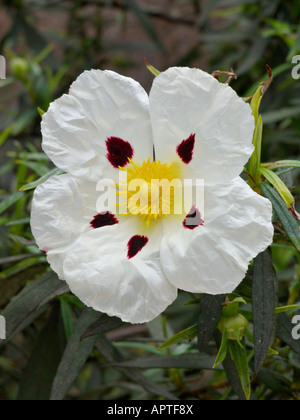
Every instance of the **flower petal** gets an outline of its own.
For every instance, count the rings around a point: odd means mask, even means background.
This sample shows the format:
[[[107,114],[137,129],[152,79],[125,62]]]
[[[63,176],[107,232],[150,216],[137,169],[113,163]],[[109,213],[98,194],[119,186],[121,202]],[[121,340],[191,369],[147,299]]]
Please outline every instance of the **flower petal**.
[[[97,197],[96,184],[91,182],[78,180],[70,175],[66,174],[65,175],[53,176],[44,183],[38,186],[34,193],[31,215],[31,229],[39,248],[43,250],[47,250],[47,258],[53,269],[63,278],[63,274],[61,268],[63,258],[67,249],[78,237],[82,233],[91,230],[91,222],[97,213],[96,208]]]
[[[113,178],[116,173],[115,165],[111,164],[107,141],[111,138],[119,138],[132,149],[135,162],[139,164],[153,154],[153,146],[152,133],[149,114],[149,101],[148,96],[142,87],[132,79],[121,76],[111,71],[92,70],[84,72],[71,87],[69,95],[65,95],[51,104],[48,112],[43,116],[42,127],[43,140],[42,147],[51,160],[60,168],[76,176],[90,180],[97,181],[101,178]]]
[[[256,194],[239,176],[229,184],[205,188],[205,208],[204,225],[192,230],[177,227],[166,219],[164,227],[164,234],[161,247],[161,261],[164,272],[170,282],[180,289],[196,293],[218,294],[231,293],[243,279],[248,268],[249,262],[272,243],[274,230],[272,223],[272,207],[270,201]]]
[[[194,139],[193,152],[184,162],[187,170],[185,176],[189,178],[194,177],[205,180],[206,184],[221,183],[230,181],[240,174],[253,151],[252,141],[254,128],[254,119],[251,113],[250,106],[237,96],[236,92],[230,87],[217,81],[214,77],[198,69],[182,68],[170,68],[155,79],[150,95],[150,112],[153,130],[156,158],[164,162],[176,161],[178,148],[184,148],[186,139]]]
[[[138,217],[117,216],[119,222],[111,212],[96,213],[97,201],[96,183],[81,181],[67,174],[52,177],[36,189],[32,205],[31,225],[33,234],[40,249],[47,249],[47,258],[52,268],[62,280],[66,280],[73,292],[86,304],[97,310],[117,316],[128,322],[137,323],[146,322],[156,317],[177,298],[177,290],[163,275],[159,258],[159,249],[161,238],[161,228],[147,229]],[[147,234],[147,244],[145,240],[142,247],[134,243],[130,250],[128,245],[133,237],[145,238]]]
[[[163,276],[159,258],[159,250],[156,244],[150,243],[155,240],[150,237],[149,243],[134,256],[128,260],[128,241],[132,237],[136,223],[136,218],[130,218],[125,222],[83,234],[66,254],[63,266],[64,277],[69,285],[73,293],[77,296],[88,306],[112,316],[120,317],[124,322],[139,323],[147,322],[155,318],[169,306],[177,298],[177,289]]]

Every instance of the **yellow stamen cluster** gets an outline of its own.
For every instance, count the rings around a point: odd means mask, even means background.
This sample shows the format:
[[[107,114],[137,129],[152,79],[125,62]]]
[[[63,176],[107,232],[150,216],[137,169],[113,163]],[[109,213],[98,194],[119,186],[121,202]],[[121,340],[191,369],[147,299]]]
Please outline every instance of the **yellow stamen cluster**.
[[[119,207],[123,209],[122,214],[129,214],[133,216],[140,216],[145,222],[148,227],[152,221],[174,213],[176,190],[180,188],[181,184],[179,180],[179,167],[175,164],[170,165],[163,164],[159,161],[152,162],[150,156],[141,166],[137,166],[133,161],[129,159],[130,166],[127,168],[119,168],[126,173],[126,181],[120,182],[118,195],[120,196],[120,202]]]

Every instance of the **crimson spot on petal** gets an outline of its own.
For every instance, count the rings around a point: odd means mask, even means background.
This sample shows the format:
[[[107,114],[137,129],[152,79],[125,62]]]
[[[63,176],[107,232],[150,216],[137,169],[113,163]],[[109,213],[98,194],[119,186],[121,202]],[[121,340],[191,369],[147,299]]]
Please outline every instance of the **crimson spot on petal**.
[[[137,255],[145,246],[148,242],[149,240],[147,237],[138,235],[134,235],[129,241],[127,245],[128,247],[128,258],[130,259]]]
[[[111,137],[106,140],[106,145],[108,153],[106,154],[107,158],[114,168],[125,167],[128,163],[128,159],[132,159],[134,152],[132,147],[129,142],[128,142],[116,137]]]
[[[199,210],[198,210],[196,206],[193,206],[190,211],[188,215],[186,217],[183,223],[183,226],[187,229],[193,230],[194,229],[199,226],[204,226],[204,222],[201,216],[201,214]]]
[[[97,215],[94,218],[90,223],[91,227],[92,227],[95,229],[106,226],[114,225],[118,223],[119,223],[117,218],[112,213],[108,212],[102,212]]]
[[[177,148],[177,153],[183,162],[186,164],[190,163],[193,157],[193,154],[195,142],[195,134],[191,134],[191,136],[187,139],[183,141],[182,142]]]

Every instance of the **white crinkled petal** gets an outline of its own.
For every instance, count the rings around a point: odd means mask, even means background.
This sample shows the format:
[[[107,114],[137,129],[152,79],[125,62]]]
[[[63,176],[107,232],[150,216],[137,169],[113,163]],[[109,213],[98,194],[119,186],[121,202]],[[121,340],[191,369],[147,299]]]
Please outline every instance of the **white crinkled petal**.
[[[157,316],[177,298],[177,289],[167,280],[162,272],[159,257],[159,249],[161,238],[161,231],[159,227],[149,230],[139,217],[118,217],[119,223],[115,225],[92,229],[90,223],[94,217],[101,209],[96,210],[98,195],[95,183],[82,181],[67,174],[52,177],[36,189],[32,203],[31,226],[33,234],[39,247],[47,252],[47,258],[53,270],[58,274],[61,279],[66,280],[73,292],[87,305],[97,310],[117,316],[128,322],[139,323],[149,321]],[[129,260],[127,256],[128,251],[127,247],[128,241],[135,235],[147,235],[149,242],[136,256]]]
[[[155,79],[150,94],[150,113],[153,131],[156,159],[166,162],[174,161],[178,159],[176,151],[178,145],[192,134],[196,134],[193,159],[186,167],[185,177],[204,179],[206,184],[229,182],[241,173],[245,164],[253,153],[252,141],[254,128],[254,121],[249,104],[245,103],[232,88],[219,82],[212,76],[198,69],[182,68],[170,68]]]
[[[210,187],[206,185],[205,194],[205,209],[204,226],[199,226],[193,230],[185,229],[182,224],[166,219],[164,226],[164,234],[161,247],[161,261],[165,275],[176,287],[190,292],[199,293],[216,294],[231,293],[243,279],[251,260],[266,249],[272,243],[274,231],[272,223],[272,207],[270,201],[255,193],[239,176],[229,184]]]
[[[64,256],[71,244],[75,241],[81,233],[91,230],[90,222],[97,213],[96,206],[97,199],[96,184],[91,182],[79,180],[67,174],[64,175],[54,176],[36,188],[32,204],[31,219],[31,229],[39,248],[47,252],[47,256],[48,260],[55,272],[63,279],[62,264]]]
[[[43,140],[42,145],[44,151],[58,167],[78,177],[90,180],[97,181],[103,178],[114,178],[116,170],[109,162],[107,158],[106,140],[110,137],[118,137],[130,143],[134,150],[134,161],[139,164],[153,154],[153,147],[152,132],[149,114],[149,97],[139,83],[130,78],[124,77],[111,71],[92,70],[84,72],[71,87],[69,95],[65,95],[51,104],[47,113],[43,116],[42,127]]]
[[[81,236],[66,255],[63,268],[65,278],[72,292],[77,296],[88,306],[96,310],[107,313],[112,316],[120,317],[124,322],[139,323],[148,322],[156,317],[168,307],[177,298],[177,289],[167,280],[162,272],[157,245],[151,245],[151,236],[149,242],[137,256],[129,260],[127,256],[127,244],[130,238],[135,234],[136,218],[132,218],[126,222],[112,226],[94,230]]]

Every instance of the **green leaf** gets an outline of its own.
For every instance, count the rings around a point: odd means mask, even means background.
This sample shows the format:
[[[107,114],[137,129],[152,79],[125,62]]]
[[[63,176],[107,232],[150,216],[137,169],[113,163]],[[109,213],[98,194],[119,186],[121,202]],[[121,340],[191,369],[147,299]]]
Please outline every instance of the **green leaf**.
[[[48,264],[44,263],[32,263],[30,265],[16,269],[5,276],[1,279],[0,284],[0,306],[7,304],[11,297],[19,293],[21,289],[25,286],[28,281],[34,280],[37,276],[42,274],[45,270]],[[33,258],[32,254],[30,257]],[[21,259],[24,260],[24,257]]]
[[[205,350],[209,342],[213,335],[215,329],[216,329],[222,310],[222,306],[226,299],[226,295],[220,295],[214,296],[205,294],[200,305],[200,311],[198,321],[198,347],[201,352]]]
[[[38,111],[40,116],[43,117],[43,116],[46,112],[39,107],[38,106]]]
[[[0,202],[0,214],[4,213],[6,210],[18,201],[23,197],[24,197],[24,193],[22,192],[15,192],[10,195]]]
[[[156,77],[160,75],[162,73],[158,70],[154,67],[155,66],[150,65],[148,61],[146,60],[148,59],[143,60],[145,61],[145,64],[148,70]]]
[[[270,389],[276,392],[276,393],[285,394],[290,394],[290,392],[291,384],[289,380],[282,375],[281,375],[277,372],[273,370],[265,368],[262,368],[258,376],[259,381],[260,381]]]
[[[99,318],[100,314],[90,308],[83,309],[83,311],[77,323],[69,340],[56,374],[53,384],[51,394],[51,400],[63,400],[71,386],[79,374],[95,345],[97,337],[88,338],[81,341],[81,337],[84,331],[94,322]]]
[[[249,161],[249,173],[251,174],[255,181],[258,181],[256,175],[261,163],[261,152],[262,144],[263,126],[262,117],[259,115],[257,123],[255,127],[253,138],[253,144],[255,148],[254,152]]]
[[[242,302],[242,304],[246,304],[247,303],[242,297],[238,297],[233,300],[229,302],[226,302],[226,305],[223,306],[222,313],[222,317],[227,318],[237,317],[239,314],[240,313],[239,306]]]
[[[235,364],[241,383],[246,399],[250,401],[251,395],[251,385],[249,367],[247,357],[247,353],[244,339],[242,348],[236,341],[229,340],[228,343],[231,356]]]
[[[100,316],[101,315],[99,319],[97,319],[94,323],[90,325],[82,335],[81,339],[92,337],[96,335],[103,334],[107,332],[117,328],[123,325],[123,321],[119,318],[115,317],[111,317],[106,314],[102,314],[102,316],[99,311]]]
[[[60,307],[62,319],[64,327],[64,329],[67,340],[69,340],[70,337],[74,329],[74,321],[73,319],[71,307],[68,301],[62,297],[60,300]]]
[[[222,363],[228,380],[235,393],[237,394],[241,401],[242,400],[246,400],[245,394],[242,386],[240,378],[239,373],[235,364],[230,355],[230,352],[228,352],[226,357]],[[216,343],[219,349],[221,346],[221,340],[222,336],[220,332],[216,330],[214,335],[215,337]],[[235,342],[238,347],[239,347],[239,343]]]
[[[10,126],[5,129],[0,135],[0,147],[4,144],[9,137],[13,130],[14,130],[15,126],[14,124]]]
[[[258,183],[260,176],[258,172],[258,168],[260,167],[261,161],[262,136],[263,134],[263,123],[261,115],[259,114],[259,110],[263,95],[262,94],[262,86],[260,86],[255,93],[252,99],[250,104],[251,108],[255,121],[255,127],[253,136],[253,140],[252,142],[254,147],[254,151],[249,161],[249,173],[254,183]]]
[[[251,105],[252,115],[254,116],[255,120],[255,126],[257,126],[259,119],[259,110],[262,99],[262,87],[260,86],[256,91],[251,101]]]
[[[294,326],[291,320],[287,314],[283,313],[282,313],[278,315],[277,320],[277,330],[276,334],[278,338],[290,346],[290,348],[298,354],[300,355],[300,340],[294,340],[292,334],[292,333]]]
[[[262,116],[264,124],[267,125],[265,124],[277,123],[284,120],[289,120],[292,118],[299,118],[300,112],[300,108],[298,107],[289,107],[285,108],[281,108],[281,109],[265,113]]]
[[[287,187],[279,177],[278,175],[271,170],[260,166],[259,171],[276,189],[285,203],[288,209],[290,209],[292,204],[296,201],[293,196]]]
[[[287,312],[290,314],[291,314],[299,310],[300,308],[300,304],[296,304],[294,305],[283,306],[281,307],[275,308],[275,313],[278,314],[282,313]]]
[[[252,304],[253,310],[254,331],[255,351],[254,367],[255,373],[258,373],[264,362],[268,352],[269,347],[271,347],[275,325],[275,314],[277,281],[275,271],[273,267],[271,254],[269,249],[258,255],[254,261],[253,272]]]
[[[4,310],[2,314],[6,318],[7,336],[7,340],[0,340],[0,346],[7,344],[15,335],[24,329],[40,315],[47,308],[46,304],[53,298],[66,293],[69,289],[65,282],[60,281],[55,273],[51,272],[42,276],[25,287],[20,294],[15,297]]]
[[[120,342],[114,342],[113,345],[117,348],[128,348],[140,350],[143,350],[149,353],[151,353],[157,355],[161,355],[164,353],[163,352],[158,350],[154,345],[147,344],[139,342],[127,341],[124,341]]]
[[[0,259],[0,266],[6,264],[11,264],[15,262],[17,262],[30,258],[34,257],[33,256],[32,254],[20,254],[18,255],[14,255],[1,258]],[[1,284],[0,286],[0,291],[1,289]],[[1,291],[0,294],[1,296]],[[1,307],[1,302],[0,305]]]
[[[17,160],[16,163],[16,165],[23,165],[31,170],[41,177],[47,175],[48,171],[49,171],[47,166],[43,163],[29,161],[23,160]]]
[[[253,345],[255,344],[254,337],[254,336],[249,329],[250,328],[246,328],[245,331],[245,335],[248,339]],[[278,355],[279,353],[275,350],[271,348],[268,348],[268,354],[271,355]]]
[[[265,197],[267,197],[272,203],[274,211],[278,218],[285,232],[290,240],[294,245],[300,253],[300,237],[299,228],[300,224],[299,223],[288,210],[285,203],[274,188],[267,184],[263,182],[259,187]]]
[[[159,350],[167,349],[173,345],[180,343],[183,341],[192,339],[196,337],[198,332],[198,325],[196,324],[182,331],[165,341],[162,345],[158,347],[158,351]]]
[[[164,387],[157,384],[142,374],[138,369],[123,367],[122,366],[118,367],[116,365],[116,369],[123,373],[129,380],[139,384],[147,391],[152,394],[158,396],[162,397],[168,400],[177,400],[178,398],[171,393]],[[103,335],[98,338],[97,347],[98,351],[102,354],[107,361],[113,364],[117,363],[121,363],[126,360],[116,347]]]
[[[65,342],[61,333],[59,311],[59,307],[55,305],[47,323],[37,339],[36,344],[21,379],[18,397],[18,400],[25,400],[38,401],[49,400],[53,381],[64,350]]]
[[[227,331],[224,329],[222,336],[222,340],[220,348],[216,359],[213,367],[214,369],[222,363],[225,359],[227,355],[228,349]]]
[[[157,368],[170,369],[174,368],[179,369],[200,369],[211,370],[214,363],[215,359],[214,357],[206,356],[201,356],[200,354],[190,353],[186,353],[179,355],[155,356],[145,357],[141,357],[137,359],[127,360],[120,362],[116,362],[111,364],[111,366],[118,367],[138,368],[143,369],[152,369]]]
[[[46,181],[46,180],[55,175],[60,175],[64,173],[63,171],[57,168],[55,168],[37,180],[26,185],[21,188],[20,191],[26,191],[34,189],[38,186]]]
[[[282,168],[289,168],[293,167],[296,168],[300,168],[300,161],[298,160],[284,160],[280,161],[272,163],[265,163],[261,165],[266,168],[272,170],[276,170]]]

